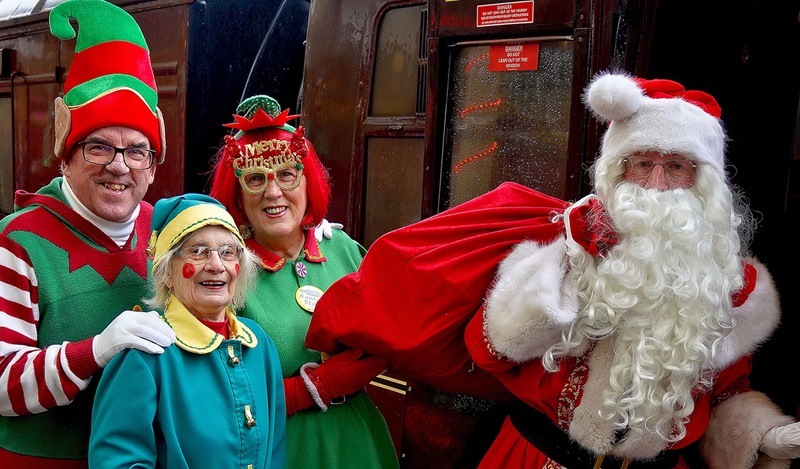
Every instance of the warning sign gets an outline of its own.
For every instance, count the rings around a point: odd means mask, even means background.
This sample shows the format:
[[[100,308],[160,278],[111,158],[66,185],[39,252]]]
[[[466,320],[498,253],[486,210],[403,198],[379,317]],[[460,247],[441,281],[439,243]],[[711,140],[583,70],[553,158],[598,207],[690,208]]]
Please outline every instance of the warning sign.
[[[477,5],[477,26],[482,27],[517,24],[533,23],[533,9],[534,1],[523,1],[483,5]]]
[[[494,45],[490,46],[489,57],[489,71],[493,72],[512,71],[529,71],[538,69],[539,43],[532,43],[530,44],[500,45]]]

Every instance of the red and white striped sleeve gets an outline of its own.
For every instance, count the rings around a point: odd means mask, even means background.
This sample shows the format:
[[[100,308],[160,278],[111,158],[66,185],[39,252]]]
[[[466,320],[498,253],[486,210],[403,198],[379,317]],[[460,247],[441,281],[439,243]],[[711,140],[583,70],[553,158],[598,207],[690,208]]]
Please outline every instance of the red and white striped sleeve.
[[[70,404],[78,392],[87,387],[93,373],[99,370],[92,354],[92,337],[79,342],[66,342],[38,349],[38,327],[40,319],[38,304],[38,280],[30,259],[24,248],[4,235],[0,235],[0,416],[16,416],[40,413],[52,408]]]

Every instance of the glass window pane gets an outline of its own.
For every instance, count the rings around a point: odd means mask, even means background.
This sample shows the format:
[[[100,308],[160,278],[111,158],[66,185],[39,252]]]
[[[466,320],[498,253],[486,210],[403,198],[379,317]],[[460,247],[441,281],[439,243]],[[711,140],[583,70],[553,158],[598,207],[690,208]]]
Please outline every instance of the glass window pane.
[[[14,181],[13,176],[12,134],[11,101],[10,96],[0,96],[0,216],[11,213],[13,209]]]
[[[420,14],[424,5],[389,10],[384,17],[379,28],[370,112],[370,116],[415,116],[419,64]]]
[[[424,138],[370,138],[367,143],[367,172],[365,192],[364,245],[368,246],[381,235],[394,229],[419,221],[421,217],[423,175]]]
[[[25,16],[48,10],[66,0],[46,0],[43,4],[41,0],[0,0],[0,20],[3,20],[11,18]]]
[[[27,15],[31,13],[36,4],[36,1],[28,0],[5,0],[0,2],[0,20]]]
[[[504,181],[514,181],[557,197],[564,198],[570,116],[573,62],[573,42],[568,40],[526,44],[522,55],[529,55],[528,69],[535,59],[538,63],[533,70],[491,71],[506,65],[491,48],[505,48],[504,44],[468,46],[455,50],[451,80],[452,93],[448,103],[444,157],[450,180],[445,180],[446,208],[456,205],[495,188]]]

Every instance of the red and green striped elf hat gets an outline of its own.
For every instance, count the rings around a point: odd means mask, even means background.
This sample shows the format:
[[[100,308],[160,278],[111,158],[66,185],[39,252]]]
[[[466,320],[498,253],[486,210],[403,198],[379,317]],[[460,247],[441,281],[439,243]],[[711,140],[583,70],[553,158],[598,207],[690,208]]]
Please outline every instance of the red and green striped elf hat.
[[[148,47],[138,24],[124,9],[102,0],[67,0],[52,9],[49,17],[51,33],[63,40],[74,38],[76,34],[69,18],[75,19],[79,27],[74,58],[65,83],[63,98],[56,98],[56,134],[55,153],[57,157],[67,156],[75,144],[96,129],[111,126],[125,126],[139,131],[147,136],[161,163],[165,153],[165,135],[162,115],[157,106],[158,95]]]

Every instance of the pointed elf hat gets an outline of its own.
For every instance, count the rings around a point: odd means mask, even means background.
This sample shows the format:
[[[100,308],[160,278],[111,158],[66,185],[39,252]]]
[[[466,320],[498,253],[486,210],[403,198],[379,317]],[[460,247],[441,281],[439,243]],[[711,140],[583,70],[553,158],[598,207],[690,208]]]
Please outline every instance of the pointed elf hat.
[[[51,33],[64,41],[76,37],[76,32],[68,19],[76,19],[79,28],[74,57],[64,87],[64,97],[55,99],[56,129],[55,155],[61,157],[83,138],[96,129],[112,126],[123,126],[137,130],[146,135],[157,154],[159,164],[163,162],[166,147],[163,117],[157,106],[158,95],[148,47],[138,24],[125,10],[103,0],[67,0],[52,9],[49,17]]]
[[[151,236],[148,249],[153,258],[152,272],[164,260],[167,252],[190,234],[205,226],[215,225],[221,226],[231,232],[238,240],[240,244],[245,244],[233,219],[224,206],[214,198],[203,194],[189,193],[182,195],[160,199],[154,204],[151,227]]]

